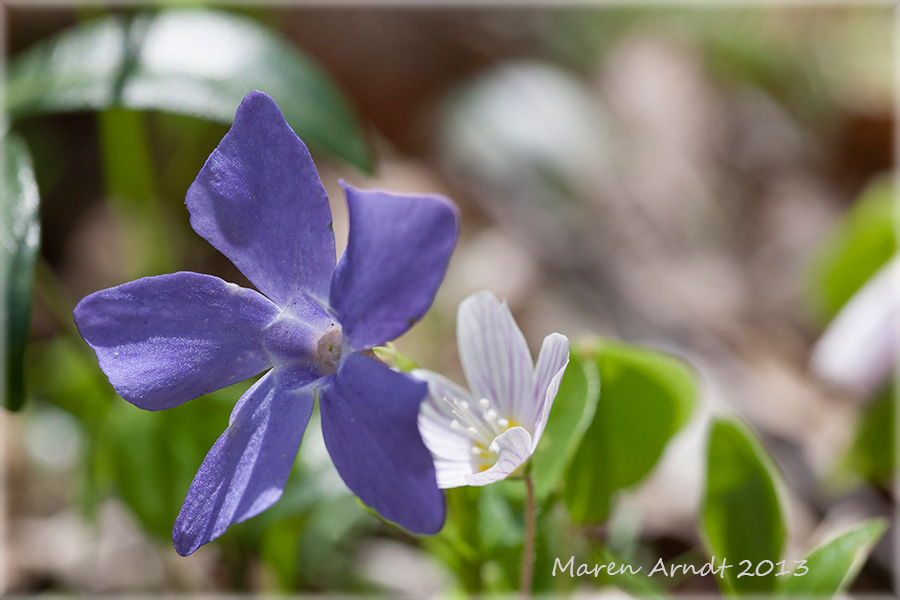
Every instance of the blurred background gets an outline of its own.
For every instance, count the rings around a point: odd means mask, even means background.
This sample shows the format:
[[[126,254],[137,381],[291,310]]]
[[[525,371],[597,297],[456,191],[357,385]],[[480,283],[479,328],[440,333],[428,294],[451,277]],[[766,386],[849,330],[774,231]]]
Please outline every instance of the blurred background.
[[[891,530],[873,552],[853,587],[854,592],[887,592],[893,588],[893,388],[888,357],[884,368],[846,372],[824,359],[809,368],[819,338],[848,300],[894,256],[895,15],[886,7],[626,8],[305,8],[305,7],[195,9],[154,14],[152,11],[7,7],[7,105],[12,129],[27,143],[40,193],[41,253],[37,256],[23,408],[4,413],[5,565],[0,591],[13,594],[277,591],[431,593],[439,590],[504,591],[502,558],[478,563],[474,583],[442,555],[440,537],[423,542],[384,524],[362,508],[334,474],[313,418],[283,500],[188,558],[178,558],[169,541],[172,524],[199,463],[225,425],[232,405],[250,381],[160,413],[142,412],[117,397],[78,335],[70,311],[83,295],[144,276],[189,269],[250,285],[225,258],[190,230],[184,194],[249,90],[266,84],[300,137],[309,145],[332,203],[339,253],[347,238],[345,201],[336,181],[342,177],[355,186],[443,193],[457,201],[462,213],[461,237],[442,288],[428,317],[396,343],[403,355],[463,382],[454,336],[457,303],[480,288],[507,299],[533,350],[545,335],[557,330],[575,341],[593,334],[656,347],[681,356],[698,370],[702,395],[695,414],[648,479],[618,496],[608,523],[589,532],[637,560],[703,552],[697,529],[708,417],[736,410],[758,433],[788,482],[789,557],[799,557],[842,525],[880,515],[892,518]],[[710,577],[671,581],[670,590],[679,593],[716,591]],[[858,344],[892,349],[896,319]]]

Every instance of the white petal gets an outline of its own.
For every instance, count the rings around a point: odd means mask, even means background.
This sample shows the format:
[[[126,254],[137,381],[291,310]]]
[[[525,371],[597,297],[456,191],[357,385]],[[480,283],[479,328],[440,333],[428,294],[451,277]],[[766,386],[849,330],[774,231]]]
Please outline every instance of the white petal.
[[[472,461],[464,462],[449,460],[443,460],[437,459],[434,463],[438,488],[444,489],[468,485],[466,478],[474,473]]]
[[[871,392],[887,380],[897,359],[900,342],[900,258],[894,258],[871,278],[844,306],[826,330],[814,348],[811,360],[811,368],[817,375],[834,384],[863,394]]]
[[[498,454],[497,463],[485,471],[465,476],[465,482],[472,486],[483,486],[506,478],[511,474],[532,455],[532,437],[524,427],[512,427],[495,438],[490,449]]]
[[[415,369],[409,373],[414,377],[428,383],[430,403],[436,412],[446,416],[448,422],[454,418],[451,404],[455,399],[472,405],[473,401],[471,394],[465,389],[438,373],[424,369]]]
[[[565,335],[554,333],[545,337],[537,362],[534,374],[534,388],[533,411],[527,424],[533,424],[531,429],[534,433],[533,438],[533,451],[540,439],[569,360],[569,342]]]
[[[471,295],[460,304],[457,320],[457,334],[460,359],[469,384],[475,396],[488,398],[496,407],[499,414],[512,417],[517,420],[522,419],[522,407],[528,403],[531,396],[533,363],[524,337],[514,320],[505,302],[501,304],[490,291],[482,291]]]
[[[462,432],[453,430],[450,424],[454,418],[449,404],[441,398],[447,397],[451,402],[454,398],[463,401],[471,401],[467,391],[439,374],[423,369],[416,369],[410,374],[428,383],[429,393],[421,403],[418,420],[418,426],[424,442],[435,459],[471,462],[470,449],[473,441]]]

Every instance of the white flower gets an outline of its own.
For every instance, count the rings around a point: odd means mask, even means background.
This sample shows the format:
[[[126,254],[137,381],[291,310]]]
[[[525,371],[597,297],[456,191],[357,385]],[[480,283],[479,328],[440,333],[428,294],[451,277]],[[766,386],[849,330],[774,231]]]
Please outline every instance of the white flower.
[[[895,257],[884,266],[846,303],[815,345],[811,358],[811,368],[815,374],[832,384],[866,396],[873,393],[889,379],[893,369],[897,368],[897,359],[900,352],[900,258]]]
[[[422,403],[418,421],[420,432],[434,459],[438,486],[448,488],[466,485],[481,486],[504,479],[526,462],[538,444],[568,361],[568,338],[555,332],[545,338],[535,366],[524,337],[514,320],[505,302],[501,304],[491,292],[483,291],[472,295],[460,304],[457,319],[458,353],[472,393],[436,373],[421,369],[413,371],[413,375],[428,382],[429,394]]]

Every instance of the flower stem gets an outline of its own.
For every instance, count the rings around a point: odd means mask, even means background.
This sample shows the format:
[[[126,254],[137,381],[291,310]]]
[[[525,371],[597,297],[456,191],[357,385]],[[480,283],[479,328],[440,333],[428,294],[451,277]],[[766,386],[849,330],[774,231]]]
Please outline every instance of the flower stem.
[[[524,544],[522,558],[522,563],[520,577],[520,595],[523,597],[529,597],[532,591],[533,575],[533,568],[535,556],[535,509],[534,486],[530,472],[524,479],[526,487],[525,524]]]

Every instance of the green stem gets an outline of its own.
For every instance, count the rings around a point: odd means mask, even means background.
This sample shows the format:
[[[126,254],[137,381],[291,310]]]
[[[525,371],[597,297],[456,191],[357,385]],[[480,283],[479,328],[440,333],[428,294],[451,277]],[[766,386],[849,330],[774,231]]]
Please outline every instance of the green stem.
[[[72,313],[74,306],[64,295],[63,288],[51,266],[40,256],[35,263],[35,289],[58,326],[70,337],[80,341],[81,337],[76,327]]]
[[[530,473],[524,477],[526,488],[525,525],[524,544],[522,558],[522,564],[520,576],[520,595],[523,597],[529,597],[532,591],[533,577],[533,569],[535,557],[535,499],[533,479]]]

